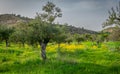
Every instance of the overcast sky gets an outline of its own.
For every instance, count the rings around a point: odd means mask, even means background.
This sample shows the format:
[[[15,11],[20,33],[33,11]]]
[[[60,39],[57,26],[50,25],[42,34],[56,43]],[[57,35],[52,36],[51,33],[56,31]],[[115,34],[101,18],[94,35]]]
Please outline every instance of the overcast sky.
[[[13,13],[16,14],[20,14],[20,15],[29,17],[34,18],[36,14],[36,12],[41,12],[42,8],[42,7],[47,1],[51,1],[55,3],[56,5],[62,9],[63,17],[56,20],[56,22],[63,23],[63,24],[66,23],[79,27],[83,27],[87,29],[98,31],[102,30],[102,26],[101,24],[107,19],[108,15],[108,10],[112,9],[110,8],[112,7],[116,7],[116,5],[118,5],[119,0],[0,0],[0,14],[4,14],[8,13],[9,14]]]

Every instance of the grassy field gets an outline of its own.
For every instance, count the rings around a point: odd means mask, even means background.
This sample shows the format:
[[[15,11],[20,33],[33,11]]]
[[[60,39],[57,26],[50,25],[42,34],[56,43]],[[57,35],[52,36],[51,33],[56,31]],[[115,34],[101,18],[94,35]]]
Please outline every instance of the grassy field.
[[[102,44],[98,46],[94,43],[90,42],[83,42],[79,44],[75,43],[69,44],[61,44],[60,51],[58,52],[57,44],[48,44],[47,49],[47,59],[46,61],[42,61],[40,57],[40,47],[34,48],[30,46],[26,45],[25,46],[24,48],[19,46],[20,45],[13,44],[9,47],[6,48],[4,43],[1,43],[0,46],[0,74],[120,74],[120,42],[112,42],[102,43]]]

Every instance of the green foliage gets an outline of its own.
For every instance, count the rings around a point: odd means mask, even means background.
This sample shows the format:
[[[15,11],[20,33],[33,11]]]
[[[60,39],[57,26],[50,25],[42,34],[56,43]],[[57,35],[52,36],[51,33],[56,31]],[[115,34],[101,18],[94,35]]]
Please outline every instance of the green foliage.
[[[72,36],[69,32],[67,35],[66,41],[65,39],[66,43],[71,44],[69,43],[73,42],[74,39],[73,34]]]
[[[10,36],[14,31],[14,29],[13,28],[6,25],[0,25],[0,38],[1,40],[5,40],[6,44],[6,48],[7,47],[9,46],[8,42],[9,43],[8,41],[10,37]]]
[[[74,34],[75,42],[76,40],[79,44],[79,42],[85,41],[85,37],[82,35],[78,34]]]
[[[2,40],[6,40],[7,39],[8,41],[9,37],[13,31],[13,28],[10,27],[6,25],[0,25],[0,36]]]
[[[55,25],[57,30],[56,31],[54,38],[53,37],[52,41],[58,43],[59,44],[65,42],[67,37],[67,32],[65,27],[58,24],[56,25]]]
[[[36,41],[40,42],[44,41],[43,42],[47,39],[49,40],[54,38],[58,32],[59,30],[60,29],[56,27],[56,25],[45,22],[41,21],[41,20],[37,18],[31,22],[30,24],[30,28],[31,30],[30,29],[31,35],[30,33],[31,36],[30,37],[35,39]]]
[[[51,23],[58,17],[62,17],[61,9],[58,7],[57,8],[55,4],[51,2],[46,2],[48,3],[44,6],[43,6],[42,10],[45,12],[42,14],[40,14],[42,20],[47,22]]]
[[[120,52],[120,42],[118,41],[114,42],[111,42],[107,43],[108,46],[111,51],[113,51]]]
[[[25,22],[20,22],[19,24],[14,27],[15,28],[15,32],[11,34],[13,35],[10,36],[10,40],[13,42],[18,43],[22,43],[23,45],[24,47],[24,45],[27,40],[28,34],[28,29],[29,31],[28,26]]]

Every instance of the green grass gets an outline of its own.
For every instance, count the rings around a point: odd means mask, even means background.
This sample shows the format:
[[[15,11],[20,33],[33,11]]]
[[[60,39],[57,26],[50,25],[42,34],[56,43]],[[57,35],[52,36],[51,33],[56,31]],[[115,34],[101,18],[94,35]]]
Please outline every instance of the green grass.
[[[12,44],[11,47],[6,48],[4,44],[0,44],[0,74],[120,74],[120,56],[119,47],[120,42],[114,42],[102,43],[108,48],[106,48],[103,46],[100,47],[102,48],[93,49],[89,48],[93,45],[92,44],[91,42],[84,42],[81,44],[86,45],[87,49],[84,49],[76,50],[73,52],[66,51],[62,51],[59,57],[58,58],[58,54],[55,52],[48,52],[47,50],[47,59],[46,61],[42,61],[40,57],[40,50],[39,48],[25,47],[26,48],[19,47],[19,45]],[[112,50],[112,52],[111,49],[113,49],[115,50],[115,52]],[[52,46],[50,43],[48,46]],[[119,51],[116,51],[117,49]],[[61,50],[63,49],[62,47]]]

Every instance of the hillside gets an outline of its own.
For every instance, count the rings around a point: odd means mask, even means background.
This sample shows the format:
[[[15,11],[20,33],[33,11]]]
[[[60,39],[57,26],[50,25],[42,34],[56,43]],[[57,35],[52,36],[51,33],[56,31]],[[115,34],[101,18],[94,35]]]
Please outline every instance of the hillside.
[[[104,29],[103,32],[107,32],[112,33],[119,30],[120,28],[118,27],[111,27]]]
[[[0,17],[0,24],[10,25],[14,25],[20,22],[27,22],[32,19],[27,17],[22,17],[21,15],[9,14],[1,14]],[[76,33],[81,34],[86,34],[84,33],[93,34],[97,33],[97,32],[89,30],[82,28],[78,28],[74,26],[71,26],[67,25],[66,27],[70,32],[72,34]]]
[[[109,33],[108,37],[107,38],[108,40],[113,41],[120,41],[120,28],[118,27],[110,27],[103,30],[103,32],[105,32]]]
[[[72,26],[67,26],[68,29],[71,33],[72,34],[76,33],[81,34],[87,34],[85,33],[90,34],[96,34],[98,32],[90,30],[78,27]]]
[[[23,17],[19,15],[11,14],[1,14],[0,17],[0,24],[11,25],[13,25],[20,22],[26,22],[30,20],[31,19],[27,17]]]

